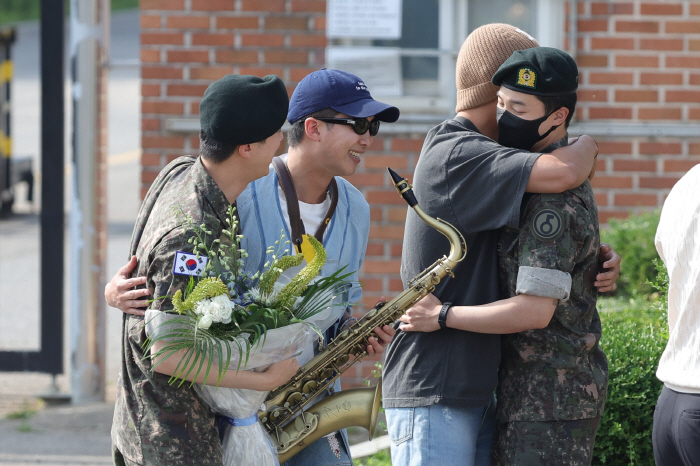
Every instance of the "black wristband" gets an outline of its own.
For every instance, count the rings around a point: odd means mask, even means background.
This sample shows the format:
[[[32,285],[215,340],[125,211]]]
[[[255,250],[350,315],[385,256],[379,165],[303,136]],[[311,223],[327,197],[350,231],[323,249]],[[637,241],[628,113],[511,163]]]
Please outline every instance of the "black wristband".
[[[447,327],[446,321],[447,317],[447,313],[452,304],[451,302],[447,302],[443,303],[442,307],[438,316],[438,322],[440,326],[441,329],[446,329]]]

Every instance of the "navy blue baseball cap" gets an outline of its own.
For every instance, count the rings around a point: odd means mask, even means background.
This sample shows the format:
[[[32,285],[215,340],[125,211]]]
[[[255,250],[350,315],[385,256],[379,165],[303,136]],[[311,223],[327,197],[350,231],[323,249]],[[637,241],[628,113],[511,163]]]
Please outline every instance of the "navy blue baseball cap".
[[[343,71],[323,68],[308,75],[298,84],[290,99],[287,120],[291,124],[312,113],[326,108],[330,108],[354,118],[365,118],[373,116],[380,121],[391,123],[398,120],[400,113],[399,108],[374,100],[371,96],[364,82],[356,75]]]

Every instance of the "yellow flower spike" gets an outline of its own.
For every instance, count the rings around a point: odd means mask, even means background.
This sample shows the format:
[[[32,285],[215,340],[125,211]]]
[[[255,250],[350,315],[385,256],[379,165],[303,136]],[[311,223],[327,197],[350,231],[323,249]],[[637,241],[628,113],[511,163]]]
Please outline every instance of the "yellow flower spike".
[[[181,289],[177,291],[172,298],[172,302],[175,309],[180,315],[188,311],[192,311],[197,303],[205,299],[212,298],[225,294],[229,296],[227,287],[220,278],[205,278],[199,281],[193,290],[183,302]]]
[[[291,267],[295,267],[301,264],[304,258],[302,254],[287,256],[283,256],[275,260],[268,270],[261,278],[258,285],[261,292],[265,295],[271,294],[274,288],[274,284],[283,272]]]
[[[308,240],[315,253],[313,260],[304,267],[278,294],[278,301],[283,307],[290,308],[298,297],[302,294],[312,279],[318,275],[326,260],[326,252],[322,244],[314,236],[308,236]]]

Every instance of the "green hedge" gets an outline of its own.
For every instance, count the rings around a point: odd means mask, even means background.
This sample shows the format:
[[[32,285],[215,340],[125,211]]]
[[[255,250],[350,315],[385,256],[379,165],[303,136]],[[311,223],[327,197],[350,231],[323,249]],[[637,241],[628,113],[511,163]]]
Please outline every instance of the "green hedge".
[[[619,294],[627,297],[650,294],[654,291],[652,286],[647,282],[655,282],[656,272],[653,261],[659,257],[654,244],[655,235],[659,220],[660,212],[656,211],[635,215],[623,220],[611,219],[608,229],[601,229],[601,240],[611,245],[622,257],[621,273],[617,282]]]

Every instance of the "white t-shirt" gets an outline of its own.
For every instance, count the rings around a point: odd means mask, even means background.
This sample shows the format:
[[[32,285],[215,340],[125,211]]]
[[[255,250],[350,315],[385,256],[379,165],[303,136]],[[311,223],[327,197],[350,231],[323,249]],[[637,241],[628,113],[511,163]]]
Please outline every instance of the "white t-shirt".
[[[700,165],[696,165],[674,186],[664,204],[655,239],[656,247],[668,270],[670,282],[668,294],[668,308],[669,340],[660,360],[656,376],[673,390],[684,393],[700,393]]]

